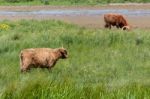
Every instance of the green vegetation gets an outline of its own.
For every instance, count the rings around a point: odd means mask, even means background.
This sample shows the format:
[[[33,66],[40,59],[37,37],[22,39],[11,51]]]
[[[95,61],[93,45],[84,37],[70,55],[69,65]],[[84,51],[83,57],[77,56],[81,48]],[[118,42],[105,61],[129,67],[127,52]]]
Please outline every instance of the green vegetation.
[[[129,32],[115,29],[114,30],[100,29],[88,29],[79,27],[75,25],[64,23],[60,21],[48,20],[41,21],[29,20],[22,20],[17,22],[3,21],[0,23],[10,28],[0,28],[0,83],[0,99],[150,99],[150,44],[150,30],[139,30],[137,29]],[[55,66],[50,72],[46,69],[31,69],[31,71],[27,73],[20,73],[19,62],[19,54],[21,50],[26,48],[45,47],[50,47],[52,48],[61,47],[62,44],[68,50],[69,54],[69,58],[65,60],[59,60]]]
[[[150,0],[0,0],[0,5],[45,5],[43,4],[48,5],[98,5],[110,3],[132,3],[130,2],[137,3],[146,3],[150,2]]]

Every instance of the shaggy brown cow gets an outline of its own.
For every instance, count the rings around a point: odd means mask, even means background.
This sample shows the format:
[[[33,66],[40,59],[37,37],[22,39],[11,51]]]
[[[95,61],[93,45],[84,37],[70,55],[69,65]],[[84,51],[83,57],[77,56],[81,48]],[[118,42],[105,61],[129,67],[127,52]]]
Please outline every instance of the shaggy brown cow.
[[[105,14],[104,16],[104,20],[106,24],[105,23],[105,28],[107,28],[111,29],[111,26],[116,26],[118,28],[122,28],[122,30],[129,30],[130,28],[130,27],[126,20],[123,16],[124,15],[110,13],[109,14]]]
[[[46,68],[51,69],[56,63],[60,58],[63,59],[67,58],[68,56],[66,49],[62,48],[50,49],[52,48],[36,48],[32,49],[25,49],[21,51],[20,56],[20,64],[21,72],[25,71],[30,70],[30,68],[34,67],[35,68]]]

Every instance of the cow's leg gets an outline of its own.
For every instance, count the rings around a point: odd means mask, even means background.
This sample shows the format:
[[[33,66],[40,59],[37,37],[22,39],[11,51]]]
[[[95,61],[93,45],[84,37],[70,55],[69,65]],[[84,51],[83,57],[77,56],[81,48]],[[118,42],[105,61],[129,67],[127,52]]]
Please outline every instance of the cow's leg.
[[[118,23],[116,23],[116,28],[120,28],[120,24]]]
[[[116,25],[116,28],[120,28],[120,26]]]
[[[30,65],[31,61],[27,59],[23,59],[25,60],[22,60],[20,68],[21,70],[21,72],[25,72],[29,70],[30,70]]]
[[[31,69],[26,66],[23,67],[21,67],[21,72],[26,72]]]
[[[29,65],[25,65],[20,68],[21,72],[25,72],[29,70],[30,70]]]
[[[120,28],[119,24],[116,24],[116,28]]]
[[[109,29],[111,29],[111,25],[109,25]]]
[[[105,28],[107,28],[111,29],[111,25],[109,24],[105,24]]]
[[[49,61],[48,64],[48,70],[52,70],[50,69],[53,68],[55,66],[56,62],[57,61]]]
[[[121,22],[119,25],[119,28],[123,28],[124,26]]]

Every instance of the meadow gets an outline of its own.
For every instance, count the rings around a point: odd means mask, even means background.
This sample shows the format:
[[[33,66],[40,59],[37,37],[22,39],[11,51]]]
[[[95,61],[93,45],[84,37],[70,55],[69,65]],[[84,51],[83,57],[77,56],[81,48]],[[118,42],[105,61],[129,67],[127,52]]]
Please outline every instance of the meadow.
[[[150,3],[150,1],[148,0],[0,0],[0,5],[98,5],[112,3]]]
[[[138,29],[134,29],[130,31],[124,31],[115,29],[111,30],[105,29],[96,29],[80,27],[75,25],[53,20],[45,20],[39,21],[35,20],[31,20],[9,21],[5,20],[0,22],[0,32],[0,99],[150,99],[150,30]],[[22,49],[29,48],[35,48],[44,47],[57,48],[62,46],[68,50],[69,55],[68,59],[64,60],[59,60],[55,66],[50,72],[46,69],[31,69],[31,71],[26,73],[21,73],[19,63],[19,54]]]

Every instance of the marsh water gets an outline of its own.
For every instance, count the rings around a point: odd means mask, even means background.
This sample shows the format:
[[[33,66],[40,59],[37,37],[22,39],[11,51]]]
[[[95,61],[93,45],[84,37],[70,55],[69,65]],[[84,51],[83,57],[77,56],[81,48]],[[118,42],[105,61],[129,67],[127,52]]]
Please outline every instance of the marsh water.
[[[108,9],[104,10],[106,9],[98,10],[78,10],[75,9],[71,10],[39,10],[35,11],[37,10],[33,11],[0,11],[0,15],[11,15],[15,16],[20,15],[41,15],[39,16],[44,15],[42,16],[47,15],[48,15],[65,16],[63,15],[71,16],[86,15],[90,16],[97,15],[102,15],[106,13],[118,13],[126,15],[135,16],[150,16],[150,10],[141,10],[143,9],[139,10],[140,9],[136,10],[132,10],[122,9],[121,10],[115,9],[111,10],[113,9]]]

